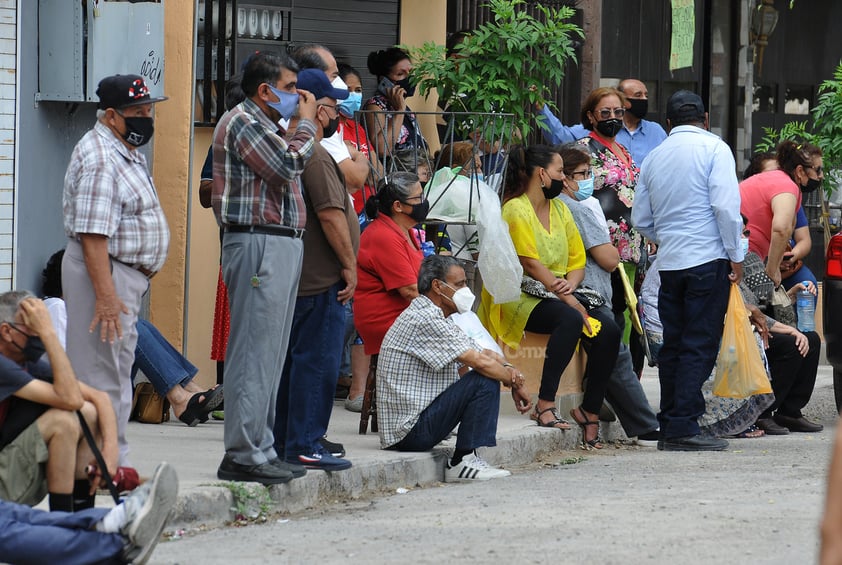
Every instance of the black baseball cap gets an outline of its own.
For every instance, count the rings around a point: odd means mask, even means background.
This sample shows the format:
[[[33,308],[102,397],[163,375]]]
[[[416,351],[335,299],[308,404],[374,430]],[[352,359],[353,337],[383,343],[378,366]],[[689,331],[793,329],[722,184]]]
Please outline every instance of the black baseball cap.
[[[703,102],[701,98],[698,94],[685,90],[679,90],[670,97],[667,103],[666,118],[674,122],[679,121],[696,118],[704,118],[705,110]]]
[[[104,110],[108,108],[118,109],[133,106],[160,102],[169,99],[164,96],[152,97],[143,77],[131,74],[123,75],[118,74],[104,78],[100,81],[96,93],[99,98],[98,108]]]

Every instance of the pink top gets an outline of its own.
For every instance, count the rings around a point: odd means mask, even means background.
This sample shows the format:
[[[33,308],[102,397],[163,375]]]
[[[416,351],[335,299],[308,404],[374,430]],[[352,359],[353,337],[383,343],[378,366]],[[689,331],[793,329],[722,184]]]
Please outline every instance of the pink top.
[[[793,194],[796,198],[796,211],[801,205],[801,190],[786,172],[779,170],[774,170],[757,174],[740,183],[741,206],[739,211],[748,218],[747,228],[750,232],[749,241],[749,249],[765,259],[768,255],[770,245],[772,228],[772,215],[771,201],[775,196],[785,193]],[[793,231],[794,227],[795,216],[793,212]]]

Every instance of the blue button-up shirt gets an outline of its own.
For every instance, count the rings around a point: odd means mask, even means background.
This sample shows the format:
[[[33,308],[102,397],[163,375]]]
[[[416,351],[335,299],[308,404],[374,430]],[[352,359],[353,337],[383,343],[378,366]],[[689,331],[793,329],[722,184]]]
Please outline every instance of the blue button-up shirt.
[[[742,225],[740,214],[740,195],[734,158],[729,147],[718,136],[696,126],[684,125],[673,128],[666,140],[652,151],[643,166],[638,180],[632,214],[632,222],[636,229],[658,244],[658,267],[660,271],[683,270],[722,258],[741,263],[744,259],[740,244]]]
[[[658,123],[646,120],[641,120],[635,132],[629,131],[625,124],[614,139],[628,150],[636,164],[640,166],[650,151],[666,139],[667,135],[663,128]],[[562,124],[545,104],[542,113],[550,130],[541,129],[545,141],[550,144],[569,143],[588,136],[589,131],[580,124],[568,127]]]

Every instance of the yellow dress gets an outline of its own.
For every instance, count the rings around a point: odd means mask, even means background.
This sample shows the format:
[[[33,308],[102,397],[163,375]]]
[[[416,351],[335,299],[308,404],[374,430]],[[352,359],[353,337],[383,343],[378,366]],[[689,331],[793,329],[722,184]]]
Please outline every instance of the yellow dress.
[[[557,277],[564,278],[569,271],[585,268],[586,251],[570,211],[560,199],[550,200],[549,232],[540,222],[526,194],[505,202],[502,208],[502,217],[509,227],[509,231],[518,256],[537,259]],[[494,304],[491,295],[483,288],[478,316],[494,339],[502,339],[505,344],[514,349],[518,349],[528,318],[541,299],[522,292],[519,300],[502,304]]]

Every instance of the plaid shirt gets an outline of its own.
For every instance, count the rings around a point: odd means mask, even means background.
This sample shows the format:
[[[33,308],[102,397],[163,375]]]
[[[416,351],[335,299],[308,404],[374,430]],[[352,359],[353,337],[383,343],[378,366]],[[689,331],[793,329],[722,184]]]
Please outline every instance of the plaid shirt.
[[[299,181],[299,177],[314,149],[315,124],[309,120],[301,119],[288,145],[284,138],[284,133],[252,100],[248,98],[223,116],[215,129],[213,144],[213,177],[212,206],[220,226],[233,225],[280,224],[291,228],[304,228],[306,221],[305,205]]]
[[[144,155],[139,150],[129,150],[106,125],[98,121],[93,129],[87,132],[74,148],[64,180],[63,203],[64,227],[67,237],[78,239],[79,234],[98,234],[108,237],[108,253],[116,259],[131,265],[137,264],[151,271],[159,271],[166,260],[170,234]]]
[[[481,347],[470,338],[451,320],[444,317],[442,310],[424,295],[415,298],[396,320],[387,333],[380,350],[377,368],[377,399],[378,421],[382,448],[386,448],[399,442],[408,434],[417,422],[422,411],[459,378],[457,358],[471,349],[482,351]]]

